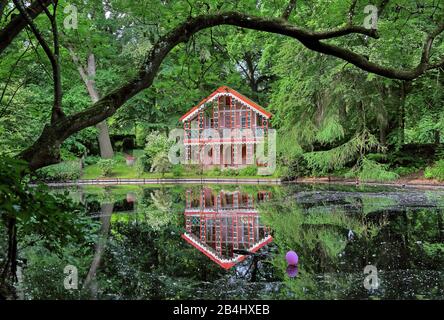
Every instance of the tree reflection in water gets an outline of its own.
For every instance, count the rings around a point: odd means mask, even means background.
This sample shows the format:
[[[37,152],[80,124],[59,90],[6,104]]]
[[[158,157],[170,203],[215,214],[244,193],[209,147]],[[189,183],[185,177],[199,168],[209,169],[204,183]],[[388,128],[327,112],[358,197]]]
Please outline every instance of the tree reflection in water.
[[[443,193],[407,190],[322,186],[299,186],[263,186],[185,187],[121,187],[108,189],[94,188],[83,190],[83,196],[77,195],[102,227],[95,246],[78,248],[66,248],[64,256],[57,256],[38,248],[26,251],[27,267],[23,269],[25,298],[47,298],[66,299],[95,297],[99,299],[262,299],[369,299],[444,298],[444,264]],[[75,264],[79,270],[80,288],[89,283],[89,287],[74,293],[63,289],[63,267],[68,264]],[[380,288],[370,292],[363,287],[364,267],[369,264],[376,265],[381,282]],[[288,276],[285,254],[288,250],[295,250],[300,257],[297,277]],[[110,203],[114,209],[112,215],[108,214]]]

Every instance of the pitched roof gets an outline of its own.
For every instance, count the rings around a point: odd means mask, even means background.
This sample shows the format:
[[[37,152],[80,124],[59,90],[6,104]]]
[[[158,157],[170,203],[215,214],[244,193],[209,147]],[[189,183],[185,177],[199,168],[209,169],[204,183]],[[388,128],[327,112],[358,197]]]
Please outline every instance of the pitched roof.
[[[212,101],[220,96],[230,96],[235,98],[245,105],[259,113],[268,119],[273,115],[267,111],[260,106],[256,103],[251,100],[238,92],[226,86],[222,86],[219,88],[192,108],[179,119],[183,122],[193,117],[197,112],[197,111],[203,107],[205,103]]]

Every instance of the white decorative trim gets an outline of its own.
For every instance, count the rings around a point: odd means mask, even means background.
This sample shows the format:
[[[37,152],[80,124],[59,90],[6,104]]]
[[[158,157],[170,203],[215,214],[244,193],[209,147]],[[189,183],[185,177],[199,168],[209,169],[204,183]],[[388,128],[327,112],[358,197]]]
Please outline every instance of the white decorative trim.
[[[220,256],[215,254],[208,245],[205,246],[195,239],[197,238],[192,234],[185,232],[183,235],[197,246],[206,252],[214,258],[222,263],[229,263],[238,262],[238,260],[244,255],[234,254],[232,259],[225,259]],[[248,251],[253,252],[258,249],[263,244],[270,240],[272,238],[269,234],[268,236],[255,243],[253,246],[248,249]]]
[[[212,250],[210,250],[208,246],[203,246],[200,242],[195,239],[195,236],[186,232],[183,235],[197,246],[199,247],[210,255],[214,258],[222,263],[230,263],[237,262],[237,260],[243,256],[236,254],[234,254],[234,258],[230,259],[225,259],[220,256],[215,254]]]

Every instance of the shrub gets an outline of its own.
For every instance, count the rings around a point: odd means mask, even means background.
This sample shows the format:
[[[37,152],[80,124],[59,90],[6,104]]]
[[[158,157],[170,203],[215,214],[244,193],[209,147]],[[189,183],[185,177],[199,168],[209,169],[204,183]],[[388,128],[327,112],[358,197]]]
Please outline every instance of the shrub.
[[[394,180],[400,177],[398,174],[387,170],[388,165],[378,163],[372,160],[368,159],[364,157],[361,164],[360,169],[357,174],[358,178],[363,181],[385,181]]]
[[[237,176],[239,175],[239,171],[229,168],[231,169],[228,169],[222,170],[221,174],[224,176]]]
[[[113,159],[101,159],[101,160],[97,162],[97,164],[101,171],[101,175],[105,177],[111,175],[115,162]]]
[[[201,166],[196,164],[190,164],[185,166],[186,170],[186,171],[190,173],[191,174],[196,174],[200,172],[201,168]]]
[[[85,165],[93,165],[97,163],[101,158],[98,156],[89,156],[85,157],[84,161]]]
[[[177,164],[172,167],[172,173],[174,177],[178,177],[182,176],[185,170],[183,166],[179,164]]]
[[[147,135],[146,140],[146,144],[144,149],[144,153],[143,162],[145,171],[150,171],[154,162],[154,158],[160,154],[164,153],[168,153],[169,149],[173,144],[173,142],[168,140],[166,136],[156,131],[154,131]]]
[[[154,171],[162,174],[162,178],[166,172],[171,169],[171,162],[169,161],[168,154],[165,152],[161,152],[156,155],[153,160],[152,163],[151,171]]]
[[[45,181],[61,181],[76,180],[80,178],[82,173],[81,168],[80,161],[66,161],[37,170],[36,175],[37,179]]]
[[[394,172],[401,176],[405,176],[416,172],[418,171],[418,168],[414,167],[407,167],[401,166],[395,169],[394,168]]]
[[[430,166],[426,167],[424,174],[425,178],[430,179],[436,179],[440,181],[444,181],[444,160],[439,160],[432,166]]]
[[[290,161],[287,172],[285,178],[289,180],[292,180],[299,177],[304,177],[309,176],[311,175],[311,171],[305,158],[301,155],[299,156],[294,158]]]
[[[124,154],[120,152],[116,152],[113,158],[113,160],[117,163],[124,163],[126,162],[126,158],[125,154]]]
[[[216,167],[212,168],[213,169],[207,171],[207,175],[210,176],[220,176],[222,172],[221,171],[220,167]]]
[[[257,175],[257,166],[253,165],[246,167],[240,170],[239,173],[240,176],[253,176]]]
[[[135,166],[136,172],[138,177],[141,177],[143,174],[145,170],[145,164],[144,166],[145,160],[145,155],[142,155],[136,158]]]
[[[382,162],[386,161],[388,157],[387,156],[386,154],[382,153],[370,153],[366,155],[366,158],[373,161]]]

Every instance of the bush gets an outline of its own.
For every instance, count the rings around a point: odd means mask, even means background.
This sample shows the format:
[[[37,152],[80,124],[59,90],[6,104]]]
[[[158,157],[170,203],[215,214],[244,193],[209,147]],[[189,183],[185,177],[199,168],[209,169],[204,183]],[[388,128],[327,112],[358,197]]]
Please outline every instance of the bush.
[[[220,167],[215,167],[211,169],[212,170],[207,171],[207,175],[210,176],[220,176],[222,172],[221,171]]]
[[[110,176],[112,172],[115,162],[113,159],[101,159],[101,160],[97,162],[97,164],[101,171],[101,175],[105,177]]]
[[[186,171],[191,175],[200,175],[202,170],[202,167],[199,165],[195,164],[191,164],[186,166]]]
[[[80,161],[66,161],[37,170],[36,174],[36,178],[40,180],[47,181],[61,181],[76,180],[80,178],[82,173],[81,168]]]
[[[117,154],[116,152],[113,158],[115,162],[120,163],[125,163],[126,161],[126,157],[123,153],[119,152]]]
[[[183,166],[179,164],[177,164],[172,167],[172,173],[174,177],[178,177],[182,176],[185,170]]]
[[[370,153],[366,155],[366,158],[373,161],[379,162],[383,162],[387,160],[388,158],[386,154],[382,153]]]
[[[402,166],[395,169],[394,168],[394,172],[398,174],[400,176],[406,176],[414,173],[418,171],[418,168],[414,167],[406,167]]]
[[[152,165],[151,170],[162,174],[162,178],[166,172],[171,169],[171,163],[169,160],[168,155],[166,152],[163,152],[159,153],[154,157]]]
[[[432,166],[430,166],[426,167],[424,174],[424,177],[428,179],[436,179],[440,181],[444,181],[444,160],[439,160]]]
[[[86,165],[93,165],[100,161],[102,159],[98,156],[87,156],[86,158],[85,156],[84,163]]]
[[[257,166],[253,165],[246,167],[240,170],[239,173],[240,176],[253,176],[257,175],[257,170],[258,170]]]
[[[362,158],[362,163],[358,172],[357,175],[358,178],[363,181],[388,181],[397,179],[399,176],[396,172],[387,171],[388,165],[378,163],[372,160],[366,158]]]
[[[226,170],[222,170],[221,174],[224,176],[237,176],[239,175],[239,171],[238,171],[234,169],[224,169]]]
[[[294,180],[295,178],[302,177],[310,176],[311,175],[311,171],[305,158],[301,155],[292,159],[289,164],[288,169],[284,178],[288,180]]]
[[[155,157],[161,154],[168,154],[169,148],[173,145],[173,141],[168,141],[168,138],[164,135],[156,131],[154,131],[147,135],[146,140],[146,144],[144,150],[143,165],[144,163],[144,171],[151,171],[152,167]]]
[[[136,158],[135,166],[136,172],[138,177],[141,177],[145,171],[145,164],[144,166],[145,160],[145,155],[142,155]]]

